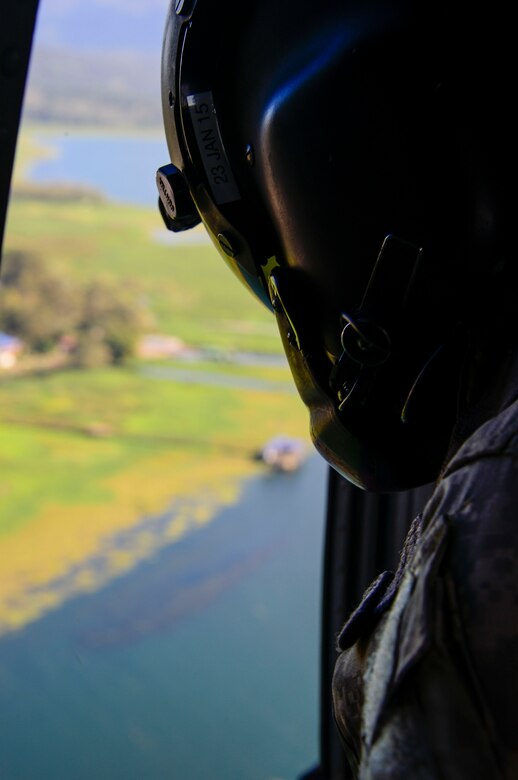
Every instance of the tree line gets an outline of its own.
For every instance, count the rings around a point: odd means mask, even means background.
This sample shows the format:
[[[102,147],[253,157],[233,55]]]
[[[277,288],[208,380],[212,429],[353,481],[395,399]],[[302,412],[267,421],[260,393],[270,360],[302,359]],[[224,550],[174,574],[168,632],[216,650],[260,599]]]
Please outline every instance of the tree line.
[[[3,259],[0,289],[0,330],[21,340],[26,350],[35,353],[48,352],[58,348],[69,353],[71,364],[82,367],[92,367],[110,364],[122,364],[135,354],[138,339],[149,320],[149,313],[142,303],[137,290],[130,285],[122,286],[113,282],[99,279],[80,284],[49,267],[36,255],[19,251],[6,252]]]

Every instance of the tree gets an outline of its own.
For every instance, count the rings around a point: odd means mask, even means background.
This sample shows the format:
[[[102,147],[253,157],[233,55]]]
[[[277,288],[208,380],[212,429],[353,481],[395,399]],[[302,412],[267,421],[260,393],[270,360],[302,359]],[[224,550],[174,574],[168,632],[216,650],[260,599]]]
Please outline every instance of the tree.
[[[50,268],[37,256],[16,251],[6,253],[3,261],[0,312],[0,329],[23,340],[26,346],[33,351],[42,352],[50,350],[62,336],[75,328],[79,303],[79,291],[72,283]]]
[[[72,345],[71,356],[76,365],[90,367],[111,363],[119,365],[134,355],[138,338],[146,324],[147,312],[140,302],[138,292],[133,286],[126,284],[124,288],[109,281],[95,280],[81,287],[50,268],[37,256],[17,251],[6,253],[0,292],[0,330],[22,339],[28,349],[38,352],[47,351],[55,347],[64,336],[69,336]]]
[[[142,331],[145,320],[145,313],[139,304],[136,292],[131,286],[121,287],[105,281],[96,280],[88,285],[83,293],[81,315],[78,329],[83,350],[87,341],[91,345],[102,342],[108,350],[111,363],[120,364],[134,355],[138,338]]]

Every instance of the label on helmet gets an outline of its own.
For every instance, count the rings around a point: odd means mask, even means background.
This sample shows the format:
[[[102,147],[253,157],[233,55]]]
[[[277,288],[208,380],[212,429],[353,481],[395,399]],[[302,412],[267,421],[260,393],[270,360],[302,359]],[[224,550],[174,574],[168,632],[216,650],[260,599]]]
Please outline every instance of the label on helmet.
[[[197,142],[206,175],[216,204],[222,204],[241,199],[223,144],[214,105],[213,95],[211,91],[200,93],[187,96],[187,103]]]

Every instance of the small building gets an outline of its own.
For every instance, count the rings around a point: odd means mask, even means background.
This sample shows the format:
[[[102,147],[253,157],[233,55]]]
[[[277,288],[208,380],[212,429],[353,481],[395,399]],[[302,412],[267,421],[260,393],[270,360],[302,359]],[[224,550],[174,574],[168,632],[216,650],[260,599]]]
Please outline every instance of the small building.
[[[263,448],[261,454],[261,460],[275,470],[288,472],[294,471],[300,467],[305,459],[307,454],[306,445],[301,440],[281,435],[270,440]]]
[[[149,359],[178,357],[185,353],[187,348],[183,341],[177,337],[158,334],[150,334],[141,338],[138,347],[138,353],[140,357]]]
[[[0,369],[10,369],[15,365],[23,349],[23,343],[19,338],[0,332]]]

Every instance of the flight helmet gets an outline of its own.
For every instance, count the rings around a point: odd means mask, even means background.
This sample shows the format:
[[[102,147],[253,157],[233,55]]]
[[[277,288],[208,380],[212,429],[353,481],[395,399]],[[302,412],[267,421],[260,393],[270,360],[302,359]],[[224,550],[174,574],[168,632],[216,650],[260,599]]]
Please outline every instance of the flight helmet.
[[[162,61],[162,105],[170,162],[157,171],[160,211],[170,230],[182,231],[202,222],[227,265],[275,317],[297,389],[310,412],[310,432],[315,445],[331,465],[359,487],[382,492],[406,489],[435,479],[446,454],[461,401],[462,376],[482,324],[487,331],[497,319],[492,302],[500,296],[507,267],[505,154],[510,136],[502,95],[503,75],[501,26],[491,25],[488,13],[470,8],[468,17],[459,3],[332,0],[267,3],[262,0],[178,0],[170,5],[165,28]]]

